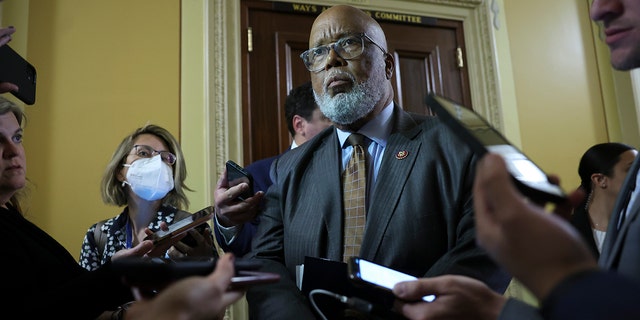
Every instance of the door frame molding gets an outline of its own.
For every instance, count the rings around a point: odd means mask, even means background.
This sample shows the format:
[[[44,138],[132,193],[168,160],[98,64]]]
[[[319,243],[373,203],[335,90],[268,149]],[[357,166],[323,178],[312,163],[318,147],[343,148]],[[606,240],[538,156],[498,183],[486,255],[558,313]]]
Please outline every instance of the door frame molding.
[[[240,1],[235,0],[182,1],[182,25],[181,138],[184,151],[187,156],[190,175],[189,184],[199,193],[194,198],[193,205],[205,205],[212,202],[215,185],[227,159],[243,162],[242,138],[242,69],[241,37],[246,36],[240,28]],[[280,2],[293,2],[328,6],[340,4],[352,4],[364,9],[402,13],[463,21],[465,43],[467,47],[466,60],[469,74],[471,97],[474,108],[500,130],[507,133],[515,144],[519,144],[519,139],[515,99],[500,92],[501,80],[508,83],[512,76],[508,54],[501,54],[496,48],[496,31],[503,33],[497,40],[506,39],[506,31],[500,30],[500,19],[504,20],[504,14],[498,10],[502,5],[502,0],[397,0],[392,2],[387,0],[315,1],[300,0],[296,1],[282,0]],[[516,121],[505,121],[501,102],[506,100],[515,106],[506,112],[508,117]],[[507,68],[498,71],[498,54],[502,65],[506,58]]]

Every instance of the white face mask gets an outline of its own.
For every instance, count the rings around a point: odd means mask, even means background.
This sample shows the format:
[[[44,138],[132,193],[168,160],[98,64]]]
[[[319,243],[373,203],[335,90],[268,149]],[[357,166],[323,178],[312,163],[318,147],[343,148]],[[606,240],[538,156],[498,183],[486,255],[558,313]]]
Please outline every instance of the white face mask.
[[[125,164],[122,166],[129,167],[126,175],[126,181],[123,181],[123,186],[128,183],[131,187],[133,192],[141,198],[150,201],[161,199],[170,191],[174,188],[173,172],[169,165],[162,161],[161,155],[157,155],[150,158],[142,158],[135,161],[131,164]]]

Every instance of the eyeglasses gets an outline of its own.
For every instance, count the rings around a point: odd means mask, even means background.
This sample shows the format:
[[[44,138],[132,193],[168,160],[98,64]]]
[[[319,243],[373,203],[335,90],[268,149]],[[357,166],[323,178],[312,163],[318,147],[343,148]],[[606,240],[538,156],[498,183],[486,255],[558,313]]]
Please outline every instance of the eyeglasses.
[[[151,158],[156,155],[159,154],[164,162],[170,165],[174,165],[177,159],[176,155],[175,155],[168,151],[158,151],[154,149],[147,145],[134,145],[133,147],[136,152],[131,155],[135,155],[141,158]]]
[[[381,50],[384,54],[388,54],[381,46],[376,43],[368,36],[364,33],[344,37],[333,43],[312,48],[304,52],[300,55],[307,69],[312,72],[316,72],[321,70],[326,66],[324,64],[329,53],[332,49],[341,57],[346,60],[354,59],[362,54],[364,50],[364,40],[365,38]]]

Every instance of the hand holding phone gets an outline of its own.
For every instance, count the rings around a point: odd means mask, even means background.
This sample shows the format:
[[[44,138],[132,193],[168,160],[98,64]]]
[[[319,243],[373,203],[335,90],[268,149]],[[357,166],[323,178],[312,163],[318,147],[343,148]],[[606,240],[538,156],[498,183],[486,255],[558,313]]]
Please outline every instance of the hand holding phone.
[[[211,218],[214,211],[214,207],[210,206],[200,210],[188,217],[169,225],[168,230],[160,230],[146,237],[144,240],[153,240],[155,246],[164,244],[165,242],[175,238],[196,227],[207,222]]]
[[[249,188],[237,197],[236,200],[243,201],[253,196],[253,179],[250,173],[248,172],[242,167],[233,161],[229,159],[226,163],[227,179],[228,187],[230,188],[238,185],[241,183],[248,183]]]
[[[392,294],[393,288],[397,282],[417,280],[416,277],[398,271],[357,257],[351,257],[348,263],[348,270],[349,278],[357,284],[361,286],[370,287],[375,290],[380,290]],[[431,302],[436,299],[436,295],[427,295],[421,299],[426,302]]]
[[[559,186],[551,182],[545,172],[511,143],[486,120],[473,110],[459,105],[452,101],[432,93],[427,96],[426,103],[435,112],[445,125],[449,126],[459,138],[466,142],[475,153],[481,156],[488,152],[496,153],[502,156],[507,164],[507,168],[520,192],[535,202],[543,203],[547,202],[562,203],[567,201],[565,193]]]
[[[217,258],[207,257],[195,257],[169,258],[157,257],[153,258],[145,257],[123,257],[112,261],[112,267],[115,272],[123,277],[127,284],[134,287],[145,288],[146,292],[156,291],[161,289],[172,282],[190,276],[205,276],[214,271],[217,262]],[[240,258],[235,260],[235,275],[231,280],[231,284],[228,290],[243,290],[254,285],[273,283],[280,280],[280,275],[275,273],[257,271],[263,264],[258,260],[244,259]]]

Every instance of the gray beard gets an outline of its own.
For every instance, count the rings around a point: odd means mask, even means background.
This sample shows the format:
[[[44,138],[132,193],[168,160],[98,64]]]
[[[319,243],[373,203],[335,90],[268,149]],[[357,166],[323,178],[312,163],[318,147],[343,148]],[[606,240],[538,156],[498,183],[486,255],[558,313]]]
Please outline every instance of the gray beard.
[[[381,98],[381,92],[372,85],[373,79],[371,78],[365,82],[355,84],[351,92],[341,93],[331,98],[325,93],[318,95],[314,92],[315,99],[322,113],[333,122],[340,125],[349,125],[364,117],[372,111],[377,103]]]

